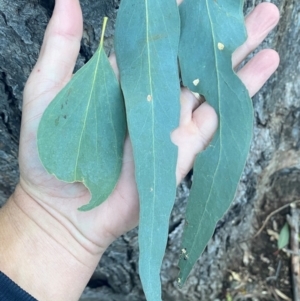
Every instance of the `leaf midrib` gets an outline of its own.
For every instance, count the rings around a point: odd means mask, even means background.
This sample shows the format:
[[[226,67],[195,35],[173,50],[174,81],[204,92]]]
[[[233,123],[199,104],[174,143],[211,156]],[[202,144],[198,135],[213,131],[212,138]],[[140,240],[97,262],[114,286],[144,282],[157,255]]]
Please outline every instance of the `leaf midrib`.
[[[95,87],[95,83],[98,71],[99,66],[99,62],[102,50],[102,45],[100,45],[100,49],[98,50],[98,54],[96,66],[92,83],[91,88],[90,96],[89,97],[87,107],[85,114],[83,125],[79,141],[78,146],[78,151],[76,160],[75,165],[75,170],[74,181],[79,180],[78,177],[78,164],[79,158],[82,142],[83,135],[85,130],[87,118],[91,102],[93,92]]]
[[[155,143],[154,132],[155,134],[154,121],[155,116],[154,109],[154,101],[152,77],[151,68],[150,44],[149,39],[149,17],[148,0],[145,0],[146,25],[146,42],[147,46],[148,66],[149,86],[150,90],[150,94],[152,98],[150,103],[151,107],[152,117],[152,143],[153,165],[153,173],[154,179],[153,177],[152,204],[151,225],[154,225],[153,224],[153,220],[155,203],[156,199],[156,166],[155,161],[156,163]],[[152,226],[151,229],[150,242],[150,246],[154,245],[153,244],[154,227]],[[151,256],[148,262],[148,279],[150,279],[150,267],[152,266],[151,261],[152,261],[152,257]],[[146,99],[147,95],[145,98]]]

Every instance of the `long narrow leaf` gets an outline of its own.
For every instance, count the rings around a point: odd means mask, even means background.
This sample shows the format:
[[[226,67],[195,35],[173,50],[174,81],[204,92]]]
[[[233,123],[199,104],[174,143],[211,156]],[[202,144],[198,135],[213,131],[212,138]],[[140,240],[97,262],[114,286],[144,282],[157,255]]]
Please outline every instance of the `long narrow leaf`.
[[[178,8],[175,0],[122,0],[117,19],[115,37],[115,47],[120,74],[121,84],[125,99],[129,133],[133,147],[136,179],[140,200],[139,244],[140,250],[139,271],[144,290],[148,301],[157,301],[161,300],[160,270],[167,242],[169,219],[176,195],[176,180],[175,175],[177,156],[177,147],[171,143],[170,136],[171,132],[178,126],[180,105],[179,98],[180,90],[177,59],[180,31],[180,24]]]
[[[253,119],[252,105],[247,90],[232,69],[231,57],[233,52],[246,38],[243,13],[243,0],[185,0],[180,8],[180,12],[182,24],[182,29],[179,54],[180,65],[184,85],[193,91],[205,96],[206,100],[213,106],[219,117],[219,128],[212,142],[206,150],[197,157],[194,167],[194,177],[186,214],[186,227],[184,231],[182,245],[182,255],[179,263],[180,271],[179,281],[183,284],[192,268],[212,235],[216,224],[226,211],[234,197],[248,154],[252,135]]]

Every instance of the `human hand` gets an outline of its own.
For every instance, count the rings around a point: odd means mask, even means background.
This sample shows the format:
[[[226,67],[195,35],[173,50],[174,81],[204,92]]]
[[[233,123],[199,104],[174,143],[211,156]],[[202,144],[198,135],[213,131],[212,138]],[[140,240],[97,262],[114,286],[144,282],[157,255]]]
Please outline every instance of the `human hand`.
[[[84,213],[76,211],[78,207],[88,203],[90,196],[88,190],[80,183],[67,184],[46,173],[39,159],[36,144],[36,133],[42,113],[55,96],[70,79],[74,68],[79,49],[82,32],[82,17],[78,1],[67,1],[63,2],[58,0],[52,19],[47,30],[39,59],[28,80],[24,94],[24,102],[20,148],[20,170],[21,174],[20,185],[25,192],[47,210],[51,209],[59,220],[63,223],[66,218],[78,229],[83,236],[95,244],[105,249],[112,241],[116,237],[136,226],[138,221],[138,197],[134,177],[134,167],[131,146],[128,137],[125,144],[123,170],[116,189],[104,204],[89,212]],[[186,89],[182,89],[180,125],[172,134],[172,140],[178,147],[177,182],[179,183],[192,167],[195,156],[208,145],[217,127],[217,118],[213,109],[206,102],[200,106],[197,98]],[[278,10],[274,5],[266,3],[258,6],[246,19],[246,24],[249,37],[246,43],[233,54],[233,65],[235,69],[250,52],[256,48],[278,21]],[[275,70],[278,64],[278,54],[272,50],[264,50],[237,73],[247,87],[251,97],[255,94]],[[111,60],[113,68],[117,72],[116,62],[114,56]]]
[[[127,137],[125,144],[122,172],[116,188],[108,199],[98,207],[88,212],[79,212],[77,208],[89,202],[90,196],[88,190],[80,183],[67,184],[46,173],[39,159],[36,143],[36,135],[39,122],[46,107],[71,78],[73,70],[79,50],[82,33],[82,16],[78,0],[56,0],[56,6],[53,15],[46,32],[39,59],[31,74],[25,87],[24,96],[19,162],[20,166],[20,183],[15,192],[12,201],[38,226],[49,234],[70,254],[78,261],[85,265],[85,275],[91,275],[102,253],[115,238],[136,226],[138,222],[139,204],[134,175],[134,166],[130,141]],[[196,97],[186,89],[182,89],[180,125],[171,135],[171,139],[178,147],[178,158],[176,175],[178,184],[191,168],[196,155],[206,147],[211,139],[217,127],[217,117],[213,109],[206,103],[200,104]],[[237,67],[242,60],[253,50],[258,46],[268,33],[277,24],[279,17],[278,10],[274,5],[266,3],[258,6],[246,19],[247,30],[249,36],[247,42],[236,51],[233,56],[233,66]],[[264,50],[259,53],[245,66],[237,73],[247,87],[251,97],[256,93],[278,66],[279,59],[277,53],[272,50]],[[112,56],[111,63],[117,73],[116,60]]]

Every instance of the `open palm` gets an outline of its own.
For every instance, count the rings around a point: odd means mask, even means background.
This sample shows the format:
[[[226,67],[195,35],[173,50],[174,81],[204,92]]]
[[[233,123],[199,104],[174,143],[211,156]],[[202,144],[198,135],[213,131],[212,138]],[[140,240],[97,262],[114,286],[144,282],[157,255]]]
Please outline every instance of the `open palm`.
[[[46,32],[39,59],[31,74],[25,87],[19,157],[21,178],[19,188],[37,202],[63,225],[74,237],[88,248],[100,247],[104,249],[117,237],[137,225],[138,221],[139,204],[134,175],[134,165],[131,146],[129,137],[125,141],[122,172],[116,188],[108,199],[98,207],[88,212],[79,212],[77,208],[89,202],[90,194],[83,184],[79,183],[69,184],[58,180],[46,172],[39,159],[36,138],[38,126],[42,115],[47,106],[71,78],[74,67],[79,51],[82,32],[82,16],[79,2],[71,0],[56,0],[56,5],[53,15]],[[211,139],[217,127],[217,117],[213,109],[206,103],[200,104],[199,100],[191,93],[183,87],[181,95],[181,110],[180,125],[171,135],[172,141],[178,146],[177,179],[178,184],[191,168],[196,155],[206,147]],[[232,66],[237,67],[249,53],[259,45],[271,29],[277,24],[279,17],[278,10],[274,5],[265,3],[258,6],[246,19],[248,38],[247,42],[234,53]],[[277,53],[271,50],[264,50],[259,53],[237,73],[247,87],[251,96],[255,94],[276,69],[279,61]],[[117,74],[116,58],[110,57],[111,63]]]

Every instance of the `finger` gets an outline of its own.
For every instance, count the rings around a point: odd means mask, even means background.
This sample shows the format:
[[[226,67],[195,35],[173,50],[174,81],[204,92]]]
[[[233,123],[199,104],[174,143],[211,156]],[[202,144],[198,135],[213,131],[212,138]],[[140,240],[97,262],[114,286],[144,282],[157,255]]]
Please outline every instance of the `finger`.
[[[181,90],[180,101],[181,106],[180,115],[180,126],[184,126],[189,124],[191,122],[192,118],[192,114],[195,109],[200,106],[200,99],[190,93],[193,93],[186,88],[182,88]]]
[[[271,30],[276,26],[278,22],[280,17],[278,8],[274,4],[270,3],[261,3],[247,16],[245,20],[248,37],[245,43],[241,46],[233,53],[232,62],[234,68],[238,66],[245,58],[245,57],[261,44]]]
[[[80,5],[78,0],[56,0],[55,8],[51,19],[45,33],[44,39],[39,58],[32,72],[28,82],[28,85],[33,82],[34,87],[29,87],[30,99],[34,98],[35,95],[39,95],[46,91],[50,90],[57,85],[57,93],[61,88],[61,83],[69,80],[73,71],[79,51],[83,25],[82,16]]]
[[[259,91],[259,90],[269,78],[275,71],[278,67],[280,59],[278,53],[275,51],[270,49],[266,49],[261,51],[244,66],[238,73],[239,77],[247,88],[251,97]]]
[[[82,15],[79,1],[75,0],[56,0],[55,8],[48,27],[46,31],[41,51],[41,54],[37,63],[37,67],[43,68],[48,78],[51,74],[56,81],[61,81],[68,77],[70,78],[72,74],[80,48],[80,43],[82,35],[83,25]]]
[[[117,62],[115,54],[114,53],[109,56],[109,61],[114,72],[118,80],[120,80],[120,76],[119,71],[117,64]]]
[[[178,157],[176,171],[177,184],[183,179],[192,167],[196,156],[200,152],[204,150],[211,140],[218,126],[218,119],[215,111],[208,103],[204,103],[199,106],[199,100],[188,90],[183,88],[181,98],[181,107],[180,126],[172,132],[171,137],[172,142],[178,146]]]

